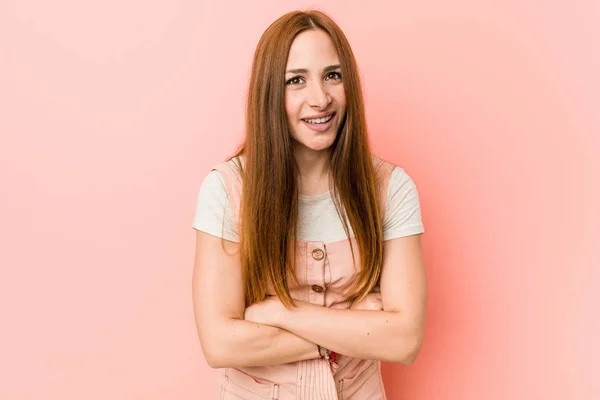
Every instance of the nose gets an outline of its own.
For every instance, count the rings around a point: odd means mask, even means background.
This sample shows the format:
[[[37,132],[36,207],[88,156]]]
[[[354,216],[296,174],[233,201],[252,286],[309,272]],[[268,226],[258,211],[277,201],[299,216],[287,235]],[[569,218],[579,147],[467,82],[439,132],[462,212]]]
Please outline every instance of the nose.
[[[310,85],[308,102],[311,107],[322,109],[326,108],[331,102],[331,98],[326,90],[323,86],[321,82],[315,82],[314,84]]]

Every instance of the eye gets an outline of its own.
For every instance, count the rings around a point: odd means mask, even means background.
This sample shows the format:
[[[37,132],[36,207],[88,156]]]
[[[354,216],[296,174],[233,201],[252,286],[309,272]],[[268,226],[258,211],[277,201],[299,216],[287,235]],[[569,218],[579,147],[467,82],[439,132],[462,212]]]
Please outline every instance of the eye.
[[[336,80],[341,80],[342,76],[340,72],[331,72],[326,76],[326,80],[328,80],[333,77]]]
[[[295,85],[299,85],[303,79],[302,77],[298,76],[291,78],[290,79],[286,81],[286,85],[294,86]]]

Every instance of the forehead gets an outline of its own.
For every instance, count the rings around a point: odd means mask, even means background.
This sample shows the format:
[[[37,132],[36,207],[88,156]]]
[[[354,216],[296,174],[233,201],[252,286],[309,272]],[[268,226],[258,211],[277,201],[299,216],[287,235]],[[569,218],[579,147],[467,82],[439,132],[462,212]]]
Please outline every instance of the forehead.
[[[310,69],[315,68],[321,68],[325,66],[339,63],[338,54],[329,35],[323,31],[318,30],[308,30],[298,34],[292,43],[288,56],[287,65],[287,69],[306,68]]]

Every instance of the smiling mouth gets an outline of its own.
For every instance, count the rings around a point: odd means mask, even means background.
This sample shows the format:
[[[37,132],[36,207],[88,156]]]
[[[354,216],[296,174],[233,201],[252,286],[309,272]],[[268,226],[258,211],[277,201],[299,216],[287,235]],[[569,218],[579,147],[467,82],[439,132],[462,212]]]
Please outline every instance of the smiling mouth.
[[[335,116],[335,112],[325,117],[309,119],[302,119],[302,121],[312,124],[318,125],[327,123]]]

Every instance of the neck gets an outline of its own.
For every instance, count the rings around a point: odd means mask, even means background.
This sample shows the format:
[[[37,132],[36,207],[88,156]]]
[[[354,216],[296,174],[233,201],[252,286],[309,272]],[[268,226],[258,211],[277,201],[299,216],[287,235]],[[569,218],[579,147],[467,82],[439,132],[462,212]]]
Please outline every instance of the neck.
[[[295,150],[294,154],[299,170],[299,189],[301,194],[318,194],[329,190],[329,180],[331,153],[328,149],[321,151],[315,151],[306,148]]]

